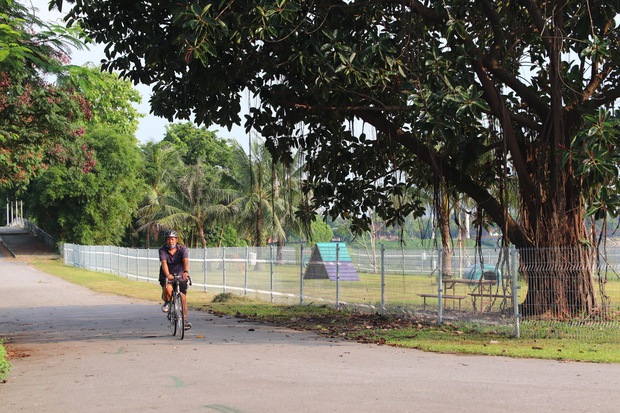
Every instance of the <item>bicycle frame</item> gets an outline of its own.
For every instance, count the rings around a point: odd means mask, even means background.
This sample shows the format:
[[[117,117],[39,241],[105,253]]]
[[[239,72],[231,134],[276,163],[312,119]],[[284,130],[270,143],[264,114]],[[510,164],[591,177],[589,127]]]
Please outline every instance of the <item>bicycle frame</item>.
[[[173,280],[169,283],[172,285],[173,289],[170,302],[170,307],[168,313],[168,318],[172,332],[172,335],[177,336],[181,341],[184,337],[185,328],[185,317],[182,296],[180,289],[181,276],[175,275]]]

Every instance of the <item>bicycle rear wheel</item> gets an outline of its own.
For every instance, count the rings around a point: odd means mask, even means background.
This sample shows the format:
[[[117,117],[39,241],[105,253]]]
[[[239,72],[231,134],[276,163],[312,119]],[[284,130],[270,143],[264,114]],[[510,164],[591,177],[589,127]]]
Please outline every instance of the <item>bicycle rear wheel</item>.
[[[181,293],[176,293],[174,301],[175,303],[176,328],[176,332],[180,340],[184,339],[184,334],[185,330],[184,325],[185,318],[183,308],[182,298]]]

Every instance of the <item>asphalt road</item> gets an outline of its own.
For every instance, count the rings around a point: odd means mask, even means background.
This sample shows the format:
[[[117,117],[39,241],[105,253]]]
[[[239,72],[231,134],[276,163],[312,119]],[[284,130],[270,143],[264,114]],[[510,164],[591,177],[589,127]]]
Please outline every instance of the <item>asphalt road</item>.
[[[0,412],[218,412],[222,413],[277,412],[473,412],[620,412],[620,365],[612,365],[425,353],[420,351],[326,339],[313,334],[190,311],[193,327],[182,342],[171,336],[158,303],[96,293],[39,271],[20,260],[16,258],[0,257],[0,333],[11,356],[12,369],[8,381],[0,385]]]

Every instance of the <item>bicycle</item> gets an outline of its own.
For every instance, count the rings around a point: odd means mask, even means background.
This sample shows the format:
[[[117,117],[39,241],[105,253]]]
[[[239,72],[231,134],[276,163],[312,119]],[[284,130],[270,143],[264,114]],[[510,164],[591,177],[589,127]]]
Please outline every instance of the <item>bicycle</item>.
[[[182,299],[182,294],[180,290],[180,285],[182,277],[178,275],[174,275],[174,279],[168,283],[172,284],[173,290],[171,297],[169,310],[167,316],[173,336],[178,335],[179,340],[183,340],[185,332],[185,317]],[[187,278],[188,286],[191,285],[191,278]]]

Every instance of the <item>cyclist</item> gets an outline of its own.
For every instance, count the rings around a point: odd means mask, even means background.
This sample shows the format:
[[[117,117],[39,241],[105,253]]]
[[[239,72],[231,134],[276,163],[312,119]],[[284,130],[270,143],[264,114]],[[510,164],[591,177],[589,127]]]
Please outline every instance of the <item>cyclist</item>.
[[[174,275],[182,274],[182,280],[180,284],[180,292],[181,290],[183,308],[185,316],[185,330],[191,329],[191,323],[188,322],[188,317],[186,296],[189,277],[189,263],[188,250],[185,246],[178,244],[178,233],[174,230],[169,230],[164,233],[165,239],[165,245],[159,249],[159,257],[161,263],[159,277],[159,281],[162,288],[162,298],[164,302],[161,310],[168,313],[172,294],[172,285],[169,283],[174,279]]]

